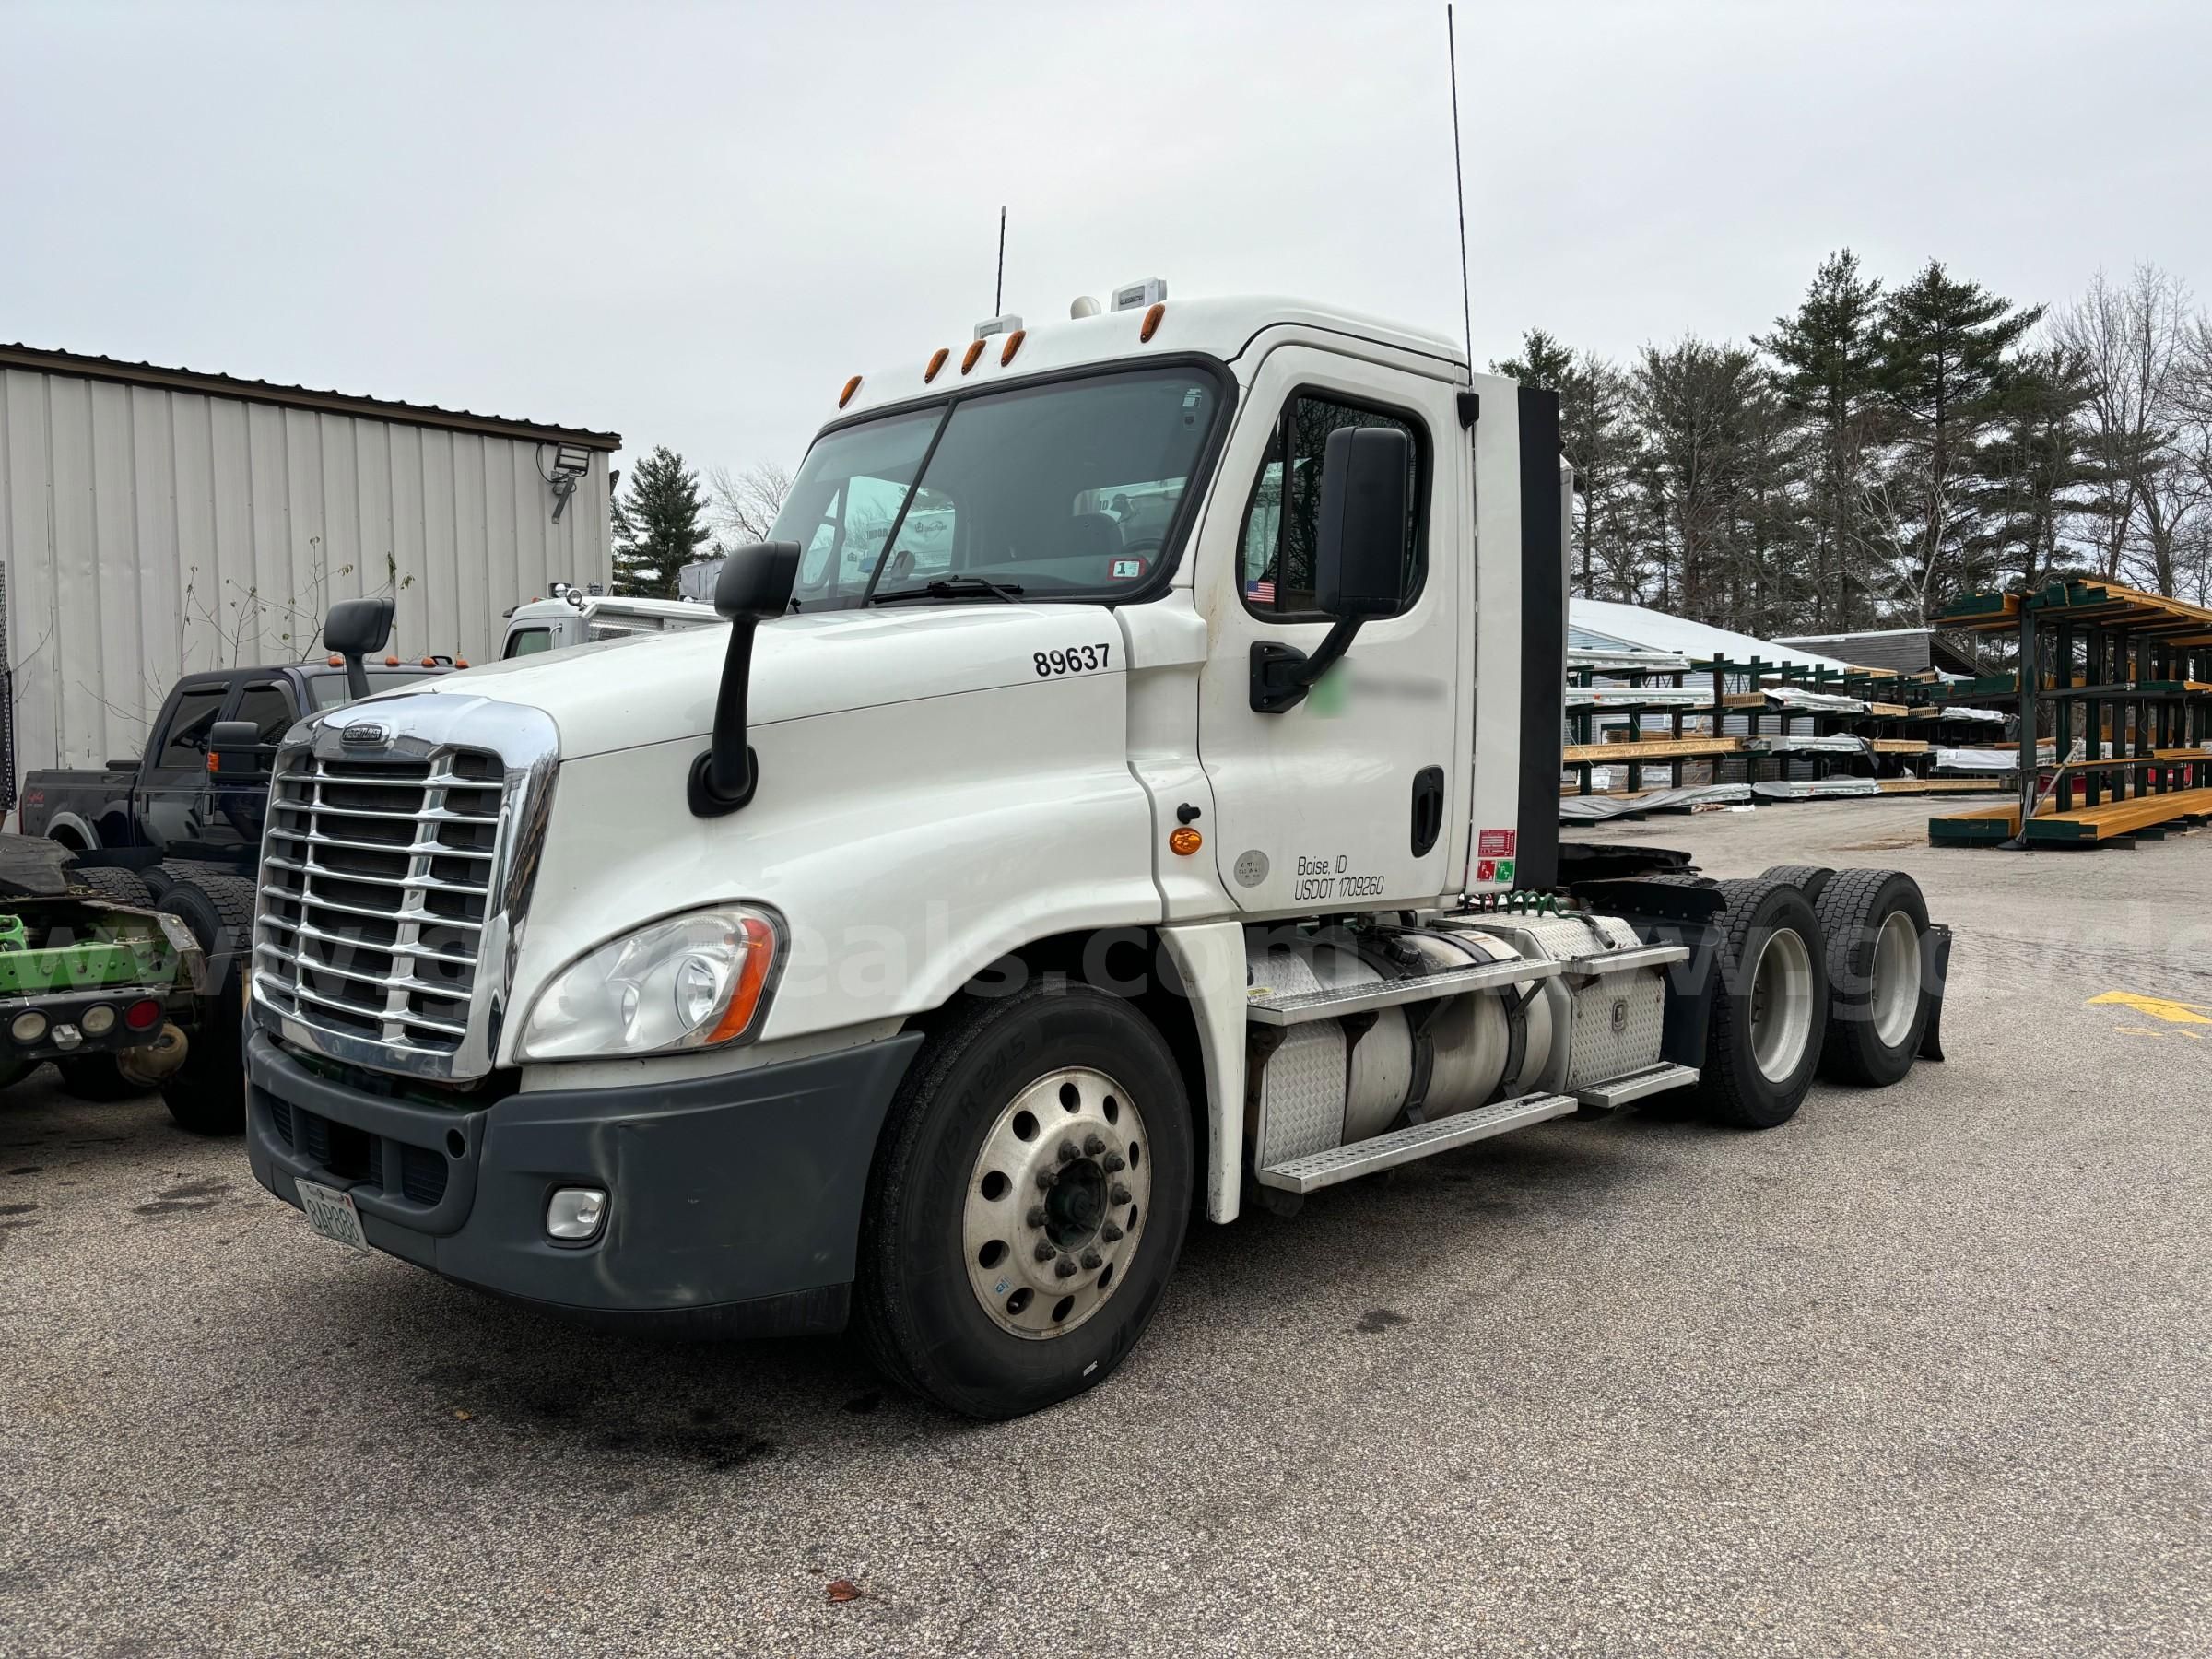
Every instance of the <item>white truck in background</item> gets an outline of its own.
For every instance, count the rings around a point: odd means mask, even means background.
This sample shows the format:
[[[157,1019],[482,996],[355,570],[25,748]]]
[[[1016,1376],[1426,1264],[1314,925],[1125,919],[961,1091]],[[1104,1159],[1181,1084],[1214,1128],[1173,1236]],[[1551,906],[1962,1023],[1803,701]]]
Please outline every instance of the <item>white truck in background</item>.
[[[602,640],[618,639],[717,626],[723,621],[712,606],[690,600],[596,594],[569,583],[554,583],[551,595],[520,604],[508,613],[500,660],[529,656]]]
[[[523,658],[431,680],[294,728],[279,754],[260,874],[249,1036],[250,1153],[257,1177],[328,1234],[503,1295],[615,1324],[776,1335],[857,1326],[888,1374],[948,1408],[989,1418],[1046,1406],[1108,1376],[1151,1318],[1194,1211],[1211,1222],[1536,1124],[1692,1088],[1719,1123],[1770,1128],[1795,1113],[1817,1070],[1878,1086],[1933,1054],[1948,940],[1903,874],[1794,869],[1715,884],[1665,851],[1559,844],[1558,821],[1568,490],[1553,394],[1475,372],[1453,340],[1291,300],[1168,300],[1156,284],[1131,306],[1027,331],[1015,318],[845,386],[767,542],[729,558],[716,599],[730,626],[606,639],[542,665]]]

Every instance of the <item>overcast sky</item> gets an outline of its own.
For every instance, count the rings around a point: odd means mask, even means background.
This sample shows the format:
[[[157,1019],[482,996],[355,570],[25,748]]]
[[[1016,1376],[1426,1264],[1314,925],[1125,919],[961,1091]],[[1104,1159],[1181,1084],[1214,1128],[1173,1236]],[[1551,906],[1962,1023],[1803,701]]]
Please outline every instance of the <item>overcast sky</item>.
[[[797,459],[848,374],[960,341],[990,309],[998,206],[1010,207],[1006,305],[1035,321],[1064,315],[1070,297],[1157,274],[1178,294],[1287,290],[1456,332],[1460,317],[1442,4],[953,6],[138,6],[0,1],[0,338],[623,432],[628,461],[664,441],[700,465]],[[1875,272],[1900,278],[1931,255],[2018,300],[2063,300],[2093,274],[2150,259],[2212,290],[2212,4],[2113,0],[1774,0],[1770,4],[1479,0],[1458,10],[1476,357],[1504,356],[1530,324],[1616,356],[1687,330],[1741,338],[1794,303],[1825,252],[1849,244]]]

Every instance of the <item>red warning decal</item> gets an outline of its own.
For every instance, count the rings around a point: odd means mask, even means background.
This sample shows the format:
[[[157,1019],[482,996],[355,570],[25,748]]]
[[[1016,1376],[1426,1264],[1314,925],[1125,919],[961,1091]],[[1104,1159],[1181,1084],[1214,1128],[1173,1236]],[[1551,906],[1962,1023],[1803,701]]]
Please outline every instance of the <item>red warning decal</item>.
[[[1511,829],[1487,829],[1479,831],[1477,853],[1480,858],[1511,858],[1516,855],[1517,830]]]

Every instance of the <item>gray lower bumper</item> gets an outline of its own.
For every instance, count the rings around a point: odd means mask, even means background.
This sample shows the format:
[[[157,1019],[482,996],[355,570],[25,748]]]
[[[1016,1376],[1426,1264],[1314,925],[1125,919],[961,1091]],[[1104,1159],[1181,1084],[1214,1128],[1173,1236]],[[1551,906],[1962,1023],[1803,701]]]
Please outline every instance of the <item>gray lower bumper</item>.
[[[462,1282],[571,1313],[620,1323],[670,1324],[715,1334],[781,1334],[840,1328],[846,1314],[868,1171],[889,1100],[922,1038],[912,1033],[840,1053],[707,1078],[641,1088],[518,1093],[475,1112],[414,1104],[340,1083],[306,1067],[257,1030],[247,1046],[249,1161],[264,1187],[297,1207],[296,1177],[350,1190],[371,1245]],[[542,1229],[547,1199],[559,1185],[598,1185],[611,1194],[600,1238],[582,1246],[554,1242]]]

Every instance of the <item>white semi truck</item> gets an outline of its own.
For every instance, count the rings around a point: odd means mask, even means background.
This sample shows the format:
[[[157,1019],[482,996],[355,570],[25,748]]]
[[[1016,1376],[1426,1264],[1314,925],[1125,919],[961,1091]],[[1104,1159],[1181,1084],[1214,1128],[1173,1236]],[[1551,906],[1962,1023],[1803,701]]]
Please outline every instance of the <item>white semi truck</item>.
[[[727,625],[598,642],[434,679],[296,726],[276,760],[252,949],[249,1147],[258,1179],[327,1234],[566,1314],[705,1334],[858,1330],[889,1375],[956,1411],[999,1418],[1056,1402],[1108,1376],[1147,1324],[1194,1215],[1213,1222],[1525,1126],[1690,1088],[1720,1123],[1767,1128],[1794,1114],[1817,1070],[1878,1086],[1936,1046],[1947,938],[1902,874],[1794,869],[1715,884],[1672,853],[1560,845],[1558,830],[1568,490],[1553,395],[1471,370],[1449,339],[1289,300],[1167,300],[1156,286],[1133,305],[1027,331],[1014,319],[845,386],[767,543],[731,557],[717,593]]]

